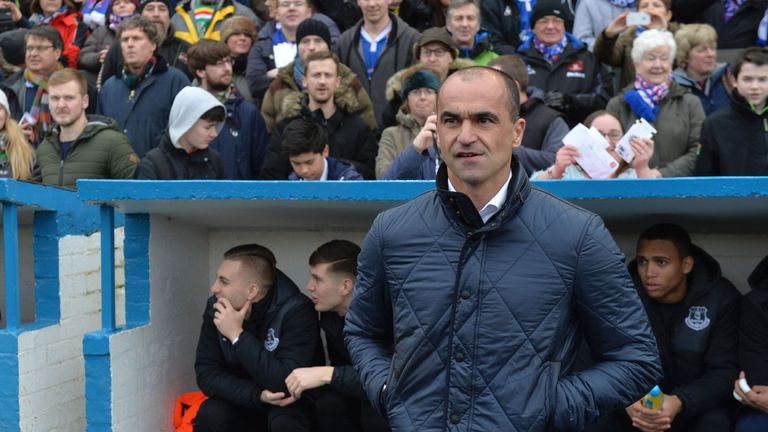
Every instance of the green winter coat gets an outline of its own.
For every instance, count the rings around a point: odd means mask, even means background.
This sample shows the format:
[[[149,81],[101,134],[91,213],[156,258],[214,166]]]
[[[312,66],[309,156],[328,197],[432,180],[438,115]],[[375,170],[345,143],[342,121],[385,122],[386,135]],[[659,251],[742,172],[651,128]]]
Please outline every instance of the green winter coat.
[[[649,162],[650,167],[659,169],[664,177],[683,177],[692,175],[696,163],[697,153],[700,143],[700,131],[705,118],[705,114],[699,98],[691,93],[688,89],[672,81],[670,85],[670,92],[661,103],[656,122],[652,123],[658,133],[653,137],[654,145],[653,155]],[[631,109],[624,99],[624,95],[627,91],[635,89],[633,84],[609,101],[606,110],[616,116],[626,132],[639,117]]]
[[[42,183],[70,188],[74,188],[77,179],[131,179],[138,163],[138,158],[125,135],[118,131],[114,120],[108,117],[89,115],[87,125],[81,134],[72,144],[65,158],[62,160],[59,138],[60,130],[58,124],[45,137],[36,150]]]

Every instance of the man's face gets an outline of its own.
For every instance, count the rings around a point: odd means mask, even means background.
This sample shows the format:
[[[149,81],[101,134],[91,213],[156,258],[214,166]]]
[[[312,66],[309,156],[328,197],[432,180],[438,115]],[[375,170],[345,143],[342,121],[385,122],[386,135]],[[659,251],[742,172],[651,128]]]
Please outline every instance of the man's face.
[[[298,48],[297,48],[299,57],[304,63],[308,55],[311,53],[323,51],[329,51],[329,48],[327,44],[321,37],[312,35],[308,35],[303,38],[298,44]]]
[[[533,30],[534,34],[538,37],[539,41],[547,45],[552,45],[561,41],[565,33],[565,21],[561,18],[552,15],[548,15],[538,19],[534,25]]]
[[[157,45],[151,41],[145,32],[138,28],[132,28],[121,33],[120,42],[125,63],[132,70],[141,70],[147,64],[154,54]]]
[[[325,159],[328,155],[329,151],[327,144],[321,153],[306,152],[297,155],[289,156],[289,160],[293,169],[300,178],[309,181],[314,181],[321,180],[323,172],[325,168]]]
[[[206,65],[205,69],[196,71],[196,75],[201,81],[206,89],[217,92],[225,91],[230,87],[233,77],[232,61],[228,56],[216,63]]]
[[[248,301],[254,300],[258,294],[259,290],[257,282],[248,277],[248,272],[243,270],[243,265],[240,261],[230,260],[224,260],[217,271],[216,279],[211,288],[211,293],[218,299],[227,299],[236,310],[240,310],[245,306]]]
[[[145,5],[141,15],[156,25],[161,36],[165,36],[170,25],[170,12],[168,8],[164,3],[158,2],[152,2]]]
[[[210,143],[215,139],[218,134],[218,123],[208,120],[200,118],[194,124],[180,139],[184,141],[190,148],[197,150],[203,150],[209,147]]]
[[[641,240],[637,247],[637,270],[642,283],[649,297],[660,303],[675,303],[683,299],[687,290],[687,274],[693,269],[693,257],[680,257],[680,256],[672,241],[666,240]]]
[[[388,16],[390,0],[357,0],[357,3],[361,10],[365,21],[374,24],[379,23],[386,19]]]
[[[438,42],[431,42],[421,46],[419,53],[419,61],[427,68],[436,74],[442,80],[447,76],[450,64],[453,60],[448,47],[442,43]]]
[[[337,64],[331,59],[325,59],[323,60],[315,60],[306,65],[305,76],[302,77],[302,83],[306,90],[310,99],[319,105],[333,99],[335,90],[340,85],[340,78],[337,74]]]
[[[467,4],[453,10],[450,14],[446,23],[446,27],[451,34],[454,41],[462,48],[471,48],[474,44],[474,38],[480,28],[480,23],[478,9],[476,5],[472,4]]]
[[[53,47],[52,42],[47,39],[34,36],[28,36],[25,46],[25,67],[34,73],[45,75],[49,75],[55,71],[58,61],[61,56],[61,50]]]
[[[277,0],[276,20],[281,23],[283,27],[295,30],[301,22],[311,16],[311,12],[305,0]]]
[[[470,189],[480,190],[484,187],[501,187],[507,180],[509,174],[513,148],[519,146],[525,127],[525,121],[521,119],[513,120],[510,115],[506,88],[501,76],[494,72],[478,70],[471,76],[459,76],[453,75],[446,80],[438,96],[438,119],[437,126],[438,144],[447,167],[450,180],[457,189],[464,191]]]
[[[743,63],[738,76],[734,81],[734,86],[740,95],[753,104],[760,108],[764,107],[768,96],[768,65],[764,65],[758,66],[752,63]]]
[[[345,297],[345,285],[343,276],[329,271],[330,263],[325,263],[309,267],[310,278],[307,284],[307,288],[311,295],[311,299],[314,304],[315,310],[319,312],[326,312],[330,311],[337,312],[344,307]]]
[[[80,89],[76,81],[70,81],[63,84],[48,87],[49,99],[49,105],[52,118],[62,127],[69,127],[84,116],[89,103],[88,96],[80,94]]]

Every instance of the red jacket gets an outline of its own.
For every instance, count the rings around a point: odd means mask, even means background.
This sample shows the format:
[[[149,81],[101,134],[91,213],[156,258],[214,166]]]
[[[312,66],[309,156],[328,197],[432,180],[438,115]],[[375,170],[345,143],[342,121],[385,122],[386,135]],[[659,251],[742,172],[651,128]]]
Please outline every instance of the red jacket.
[[[63,44],[63,55],[67,60],[67,66],[76,69],[78,56],[86,38],[86,27],[82,22],[82,13],[78,11],[59,15],[50,22],[50,25],[56,28],[62,36]]]

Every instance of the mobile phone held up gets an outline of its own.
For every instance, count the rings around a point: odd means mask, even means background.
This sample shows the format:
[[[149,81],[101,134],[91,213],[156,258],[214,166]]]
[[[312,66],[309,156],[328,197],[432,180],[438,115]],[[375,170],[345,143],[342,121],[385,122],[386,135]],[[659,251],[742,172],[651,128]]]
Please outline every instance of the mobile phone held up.
[[[646,12],[632,12],[628,14],[626,21],[627,26],[648,26],[651,22],[651,16]]]

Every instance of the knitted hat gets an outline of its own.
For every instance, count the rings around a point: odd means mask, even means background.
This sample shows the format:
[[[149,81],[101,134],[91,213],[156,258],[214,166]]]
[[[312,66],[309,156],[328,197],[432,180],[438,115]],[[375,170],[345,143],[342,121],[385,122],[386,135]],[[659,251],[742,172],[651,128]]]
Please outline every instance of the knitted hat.
[[[454,60],[458,55],[459,51],[458,47],[451,37],[447,30],[443,27],[433,27],[425,30],[422,34],[417,43],[415,44],[413,49],[414,53],[414,57],[418,59],[420,56],[420,50],[422,46],[434,42],[438,42],[444,44],[449,50]]]
[[[400,95],[403,100],[407,99],[408,94],[413,90],[423,88],[428,88],[434,90],[435,92],[439,91],[441,84],[439,78],[432,72],[426,69],[419,69],[404,80]]]
[[[6,94],[4,90],[0,90],[0,106],[2,106],[6,112],[6,116],[10,116],[10,111],[8,99]]]
[[[25,36],[29,29],[17,29],[2,33],[0,36],[0,49],[6,61],[14,66],[24,65],[25,61],[25,48],[26,44],[25,40]]]
[[[566,27],[571,22],[573,18],[567,5],[564,5],[562,0],[537,0],[532,13],[530,21],[532,27],[535,25],[536,21],[546,16],[555,16],[561,18],[566,22]]]
[[[173,10],[170,5],[170,1],[168,0],[141,0],[140,4],[139,13],[142,13],[147,4],[152,3],[161,3],[165,4],[169,11],[169,15],[173,15]]]
[[[326,43],[330,51],[331,48],[331,36],[328,27],[320,21],[309,18],[301,22],[296,31],[296,44],[300,43],[303,38],[311,35],[321,37]]]
[[[254,44],[257,38],[257,26],[251,18],[244,16],[232,16],[224,21],[221,27],[221,41],[226,43],[227,39],[234,34],[244,34],[250,37]]]

